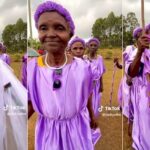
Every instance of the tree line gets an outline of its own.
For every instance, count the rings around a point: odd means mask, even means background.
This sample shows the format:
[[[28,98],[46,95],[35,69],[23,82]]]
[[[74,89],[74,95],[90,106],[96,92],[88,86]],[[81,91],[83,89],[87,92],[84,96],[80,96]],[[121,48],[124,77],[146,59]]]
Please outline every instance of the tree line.
[[[2,33],[2,39],[5,46],[6,44],[7,50],[10,53],[12,53],[25,52],[26,51],[27,43],[27,24],[28,23],[24,22],[20,17],[15,24],[10,24],[6,26],[5,27]]]
[[[92,35],[100,39],[101,43],[101,47],[121,47],[123,43],[123,46],[129,45],[133,43],[132,33],[134,28],[138,26],[139,26],[138,20],[136,17],[135,13],[131,12],[128,13],[127,16],[119,15],[121,16],[115,16],[114,12],[112,12],[105,18],[98,18],[93,25],[92,30]]]
[[[107,17],[103,18],[98,18],[93,25],[92,30],[92,35],[95,37],[99,38],[101,42],[101,47],[109,48],[116,47],[122,47],[122,43],[124,47],[133,43],[132,33],[134,28],[138,26],[139,26],[138,20],[134,12],[129,12],[126,17],[122,15],[118,16],[115,16],[114,12],[110,12]],[[5,27],[2,34],[2,39],[7,48],[10,53],[26,52],[27,46],[27,45],[32,47],[36,49],[40,48],[40,42],[35,39],[28,38],[28,44],[27,41],[27,24],[28,23],[24,22],[20,17],[15,24],[10,24]]]

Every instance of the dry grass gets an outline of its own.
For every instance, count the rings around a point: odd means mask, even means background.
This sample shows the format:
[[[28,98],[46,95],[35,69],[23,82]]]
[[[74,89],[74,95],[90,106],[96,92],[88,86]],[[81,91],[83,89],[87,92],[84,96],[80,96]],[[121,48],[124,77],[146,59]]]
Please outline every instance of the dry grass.
[[[122,118],[120,111],[109,111],[105,109],[104,108],[98,120],[100,128],[102,133],[102,137],[98,143],[96,145],[95,150],[121,150],[122,148],[122,142],[123,144],[124,150],[130,150],[131,144],[131,139],[127,134],[127,120],[122,120]],[[104,49],[99,51],[100,54],[105,58],[107,54],[108,51],[112,51],[112,58],[108,60],[104,59],[105,64],[107,69],[107,71],[104,75],[103,79],[104,85],[104,90],[102,98],[102,106],[104,107],[109,106],[109,102],[111,86],[113,70],[113,57],[117,57],[121,59],[121,49],[113,49],[109,50]],[[34,114],[30,119],[28,122],[28,149],[30,150],[34,150],[34,134],[36,118],[36,114]],[[114,85],[113,102],[113,106],[118,106],[117,94],[120,81],[121,80],[122,72],[121,70],[117,70],[116,72]],[[13,62],[12,65],[18,77],[20,75],[19,71],[21,67],[21,64],[17,62]],[[103,116],[106,114],[117,114],[120,116]],[[122,125],[122,121],[124,122],[124,128]]]
[[[20,56],[20,58],[17,63],[15,60],[15,56],[16,54],[13,54],[11,56],[10,54],[11,60],[11,67],[13,68],[14,72],[18,79],[20,79],[21,75],[21,69],[22,65],[21,58],[23,55],[23,54],[17,54],[18,55]]]

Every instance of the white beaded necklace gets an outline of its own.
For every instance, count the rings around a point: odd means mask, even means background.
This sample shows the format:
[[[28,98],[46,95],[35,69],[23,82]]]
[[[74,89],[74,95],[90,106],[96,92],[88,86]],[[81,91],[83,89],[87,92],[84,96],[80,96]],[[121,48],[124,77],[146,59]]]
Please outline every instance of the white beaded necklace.
[[[66,53],[65,56],[65,61],[63,65],[59,67],[52,67],[48,65],[47,60],[48,54],[46,54],[45,59],[45,64],[48,68],[53,69],[60,69],[64,68],[64,67],[67,63],[68,59]]]

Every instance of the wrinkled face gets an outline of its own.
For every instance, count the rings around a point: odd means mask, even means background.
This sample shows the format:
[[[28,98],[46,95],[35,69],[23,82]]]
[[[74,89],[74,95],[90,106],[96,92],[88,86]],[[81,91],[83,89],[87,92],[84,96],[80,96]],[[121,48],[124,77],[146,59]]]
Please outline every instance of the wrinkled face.
[[[74,45],[71,46],[71,51],[73,56],[81,58],[83,57],[85,49],[82,43],[80,42],[76,42],[72,44]]]
[[[96,52],[98,49],[98,44],[94,41],[92,41],[90,42],[88,47],[89,47],[90,52]]]
[[[56,12],[46,12],[40,15],[38,22],[38,29],[39,39],[41,43],[45,50],[49,51],[47,52],[57,53],[61,52],[64,53],[66,47],[71,37],[70,30],[68,23],[63,16]]]

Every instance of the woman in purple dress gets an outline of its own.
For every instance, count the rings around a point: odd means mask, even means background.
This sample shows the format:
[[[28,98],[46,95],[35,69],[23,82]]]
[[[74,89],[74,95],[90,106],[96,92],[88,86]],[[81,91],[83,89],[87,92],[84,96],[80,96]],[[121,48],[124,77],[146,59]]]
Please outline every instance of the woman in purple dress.
[[[72,39],[69,45],[70,51],[71,49],[71,54],[76,57],[84,59],[83,58],[85,50],[86,47],[85,42],[84,40],[78,37],[74,37],[76,38]]]
[[[127,84],[126,81],[128,77],[128,76],[124,71],[124,75],[121,81],[118,92],[118,97],[119,105],[121,106],[123,115],[128,118],[132,120],[133,119],[129,118],[129,107],[130,103],[129,105],[130,101],[129,103],[130,97],[130,88]],[[125,67],[126,61],[127,63],[130,56],[136,48],[137,46],[137,40],[142,31],[142,28],[140,27],[136,27],[133,31],[133,38],[135,41],[133,45],[128,45],[125,49],[123,53],[123,65],[125,69]],[[118,65],[118,61],[116,61],[117,66]]]
[[[72,55],[75,57],[77,57],[81,59],[87,63],[90,63],[93,73],[94,74],[95,72],[96,76],[98,76],[97,80],[99,80],[101,76],[101,72],[98,70],[96,66],[93,66],[93,64],[88,61],[86,60],[88,59],[84,59],[83,55],[84,57],[85,47],[86,49],[85,41],[82,39],[78,37],[74,37],[76,38],[72,39],[69,45],[70,50]],[[100,139],[101,135],[100,129],[98,128],[94,129],[92,129],[92,140],[95,145],[96,143],[99,139]],[[93,89],[94,87],[94,83],[96,82],[94,79],[93,84]],[[90,97],[93,104],[92,98],[92,95]]]
[[[6,55],[6,48],[7,50],[6,46],[4,46],[1,42],[0,45],[0,59],[2,60],[9,65],[10,65],[10,57],[7,53]]]
[[[38,119],[36,124],[35,137],[35,150],[48,150],[50,149],[55,150],[94,150],[94,145],[92,139],[91,127],[95,128],[95,123],[92,111],[91,102],[88,94],[92,92],[92,81],[97,77],[92,75],[91,66],[85,63],[84,61],[65,54],[65,50],[71,37],[73,36],[75,27],[72,19],[68,11],[60,5],[56,3],[51,1],[47,1],[39,5],[34,15],[37,31],[38,29],[39,39],[42,45],[47,52],[46,55],[33,59],[29,62],[27,67],[28,73],[28,78],[29,108],[29,117],[33,114],[34,110],[38,115]],[[87,107],[91,107],[88,111]]]
[[[129,81],[127,81],[128,85],[130,83],[131,87],[131,100],[133,107],[133,126],[132,133],[133,145],[132,145],[135,150],[146,150],[150,149],[150,144],[149,140],[150,134],[150,104],[149,106],[150,101],[150,97],[147,93],[148,86],[149,84],[149,80],[147,77],[150,72],[150,67],[147,67],[149,62],[150,50],[149,51],[150,37],[147,35],[143,35],[141,34],[137,40],[138,40],[137,45],[137,49],[134,50],[126,63],[125,69],[127,74],[132,78],[132,86]]]
[[[89,60],[92,65],[92,66],[96,66],[96,67],[99,71],[101,75],[100,80],[95,80],[92,98],[93,107],[95,116],[98,117],[99,115],[99,109],[101,106],[101,98],[103,90],[103,75],[105,72],[106,71],[104,63],[102,56],[98,55],[97,54],[98,49],[100,44],[100,41],[96,38],[91,38],[88,42],[87,47],[88,45],[89,52],[87,56],[84,57]]]

